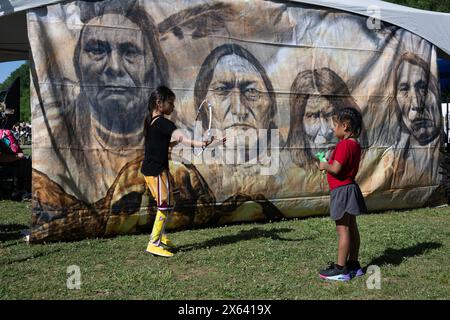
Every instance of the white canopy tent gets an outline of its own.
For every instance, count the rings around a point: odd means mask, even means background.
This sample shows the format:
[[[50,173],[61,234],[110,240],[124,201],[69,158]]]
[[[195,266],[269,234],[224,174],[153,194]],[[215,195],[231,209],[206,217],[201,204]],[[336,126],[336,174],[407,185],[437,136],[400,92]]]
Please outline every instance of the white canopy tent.
[[[440,54],[444,54],[448,59],[450,56],[450,14],[416,9],[383,1],[375,0],[306,0],[304,1],[294,1],[298,2],[338,9],[370,17],[379,15],[380,20],[393,24],[418,35],[432,43],[441,50]]]
[[[420,10],[377,0],[294,0],[293,2],[303,3],[318,6],[332,8],[370,17],[379,15],[381,20],[401,27],[420,36],[434,44],[439,50],[440,55],[450,59],[450,14]],[[0,62],[28,59],[29,51],[29,44],[27,35],[26,10],[63,1],[59,0],[0,0]]]
[[[19,60],[27,60],[29,57],[29,43],[27,34],[26,11],[28,9],[48,5],[53,3],[62,2],[61,0],[0,0],[0,62]]]

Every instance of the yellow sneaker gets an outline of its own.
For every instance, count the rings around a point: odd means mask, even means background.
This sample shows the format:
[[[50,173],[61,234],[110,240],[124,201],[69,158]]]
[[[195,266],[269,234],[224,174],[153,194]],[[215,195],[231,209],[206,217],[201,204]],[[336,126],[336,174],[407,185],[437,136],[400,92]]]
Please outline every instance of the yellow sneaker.
[[[175,249],[176,247],[176,246],[167,236],[167,234],[163,233],[161,237],[161,244],[164,246],[168,247],[170,249]]]
[[[154,255],[166,257],[172,257],[174,254],[171,252],[167,250],[162,247],[149,242],[146,251],[148,253],[150,253]]]

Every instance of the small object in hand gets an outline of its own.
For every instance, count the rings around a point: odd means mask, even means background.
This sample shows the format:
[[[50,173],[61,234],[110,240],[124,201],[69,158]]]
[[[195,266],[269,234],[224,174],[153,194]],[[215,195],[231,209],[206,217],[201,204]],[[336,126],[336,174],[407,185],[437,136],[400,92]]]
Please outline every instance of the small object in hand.
[[[318,152],[316,153],[316,157],[318,158],[320,162],[327,162],[326,155],[327,154],[323,151]]]
[[[321,162],[327,163],[326,154],[324,151],[321,151],[316,153],[316,156],[319,160]],[[325,173],[325,170],[322,169],[321,172],[324,173]],[[321,187],[323,183],[321,180]],[[318,164],[319,168],[320,170],[320,167]]]

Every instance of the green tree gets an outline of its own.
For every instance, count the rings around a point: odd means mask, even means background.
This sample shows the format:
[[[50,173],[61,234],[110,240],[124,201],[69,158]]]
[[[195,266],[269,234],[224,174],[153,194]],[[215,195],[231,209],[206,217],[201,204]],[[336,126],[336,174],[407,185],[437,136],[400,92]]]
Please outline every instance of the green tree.
[[[30,76],[29,67],[28,63],[24,63],[24,64],[10,74],[8,78],[2,83],[0,85],[0,90],[7,90],[16,78],[20,77],[20,121],[25,121],[29,122],[31,120],[30,97]]]
[[[415,8],[424,10],[435,11],[450,13],[450,1],[446,0],[392,0],[385,0],[385,1]]]

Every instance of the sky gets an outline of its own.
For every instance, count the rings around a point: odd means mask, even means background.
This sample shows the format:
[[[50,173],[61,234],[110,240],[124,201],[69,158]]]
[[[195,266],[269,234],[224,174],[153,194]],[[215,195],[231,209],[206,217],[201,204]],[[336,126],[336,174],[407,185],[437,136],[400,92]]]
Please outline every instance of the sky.
[[[21,61],[17,61],[0,63],[0,83],[1,83],[8,78],[9,75],[20,66],[27,61],[22,60]]]

